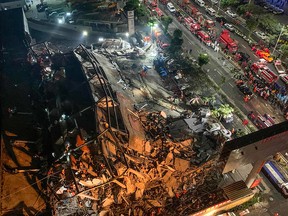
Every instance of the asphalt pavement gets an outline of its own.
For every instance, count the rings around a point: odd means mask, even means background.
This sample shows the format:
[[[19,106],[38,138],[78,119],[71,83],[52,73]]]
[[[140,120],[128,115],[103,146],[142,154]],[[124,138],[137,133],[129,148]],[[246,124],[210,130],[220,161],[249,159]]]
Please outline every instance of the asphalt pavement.
[[[202,68],[206,71],[206,72],[212,81],[213,81],[220,87],[222,91],[227,97],[231,103],[238,107],[244,118],[251,110],[257,111],[261,114],[268,113],[275,118],[277,124],[278,123],[284,121],[284,117],[280,110],[272,106],[261,98],[254,95],[253,99],[246,103],[244,102],[242,93],[238,89],[235,84],[235,79],[233,78],[233,74],[230,70],[239,67],[232,60],[228,60],[222,52],[216,52],[210,47],[205,46],[204,44],[199,41],[197,37],[190,32],[185,26],[178,22],[175,16],[171,15],[164,5],[160,4],[160,8],[173,18],[173,23],[169,27],[169,32],[173,32],[176,28],[182,30],[183,34],[184,42],[182,47],[185,47],[186,50],[192,50],[191,56],[197,59],[200,53],[207,53],[210,58],[210,62]],[[225,82],[223,85],[223,77],[225,77]]]

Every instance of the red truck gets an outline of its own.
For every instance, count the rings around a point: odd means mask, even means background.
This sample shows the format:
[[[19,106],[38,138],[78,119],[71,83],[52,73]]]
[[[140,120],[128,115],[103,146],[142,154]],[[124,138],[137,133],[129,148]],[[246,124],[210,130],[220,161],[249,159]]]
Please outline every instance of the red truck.
[[[184,19],[184,25],[194,34],[199,30],[201,29],[200,23],[199,25],[192,17],[187,17],[185,18]]]
[[[194,23],[190,25],[190,30],[189,28],[190,32],[192,32],[193,34],[197,34],[195,33],[201,29],[201,28],[200,24],[196,23]]]
[[[198,31],[197,34],[198,38],[204,43],[208,46],[210,46],[212,42],[211,43],[210,36],[204,31]]]
[[[188,17],[184,18],[184,25],[189,29],[191,24],[195,23],[195,20],[191,17]]]
[[[288,85],[288,75],[286,74],[282,74],[281,73],[280,78],[286,85]]]
[[[209,30],[213,29],[215,26],[215,22],[211,20],[205,20],[204,23],[204,27]]]
[[[220,36],[218,41],[222,47],[227,48],[228,48],[229,52],[234,53],[238,50],[238,47],[237,42],[230,37],[230,32],[227,30],[223,30]]]
[[[266,66],[267,65],[262,63],[262,62],[255,62],[257,63],[253,63],[251,67],[251,70],[257,75],[268,83],[273,83],[277,81],[278,80],[278,76]]]

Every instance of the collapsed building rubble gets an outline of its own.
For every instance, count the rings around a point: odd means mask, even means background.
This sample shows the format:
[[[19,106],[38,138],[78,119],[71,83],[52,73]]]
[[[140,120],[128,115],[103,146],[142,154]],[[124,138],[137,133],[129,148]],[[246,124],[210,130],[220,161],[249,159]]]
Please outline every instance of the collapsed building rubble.
[[[85,122],[78,123],[76,115],[67,116],[63,115],[56,123],[62,125],[61,135],[54,139],[54,146],[63,146],[61,151],[56,152],[56,159],[48,173],[48,187],[51,194],[51,202],[55,215],[122,215],[174,215],[178,213],[191,213],[199,211],[206,205],[219,200],[208,196],[207,187],[209,192],[216,189],[221,170],[217,163],[217,154],[211,155],[208,161],[197,166],[191,162],[198,157],[197,149],[195,144],[199,143],[198,137],[187,127],[179,125],[179,121],[169,117],[163,112],[147,112],[135,110],[132,102],[126,97],[125,93],[112,88],[113,84],[117,85],[117,78],[110,78],[119,76],[117,69],[110,63],[111,73],[105,73],[101,60],[80,45],[74,51],[74,56],[79,62],[89,85],[94,103],[91,107],[94,113],[91,118],[95,123],[95,131],[89,134],[85,129]]]
[[[198,135],[189,124],[189,120],[181,118],[172,118],[162,111],[147,112],[137,108],[125,93],[126,89],[118,81],[121,77],[121,71],[113,61],[100,52],[91,52],[81,45],[69,54],[57,54],[45,51],[40,54],[31,56],[40,64],[42,73],[44,68],[51,73],[42,76],[42,81],[40,86],[45,94],[49,95],[53,94],[57,98],[52,100],[50,95],[46,110],[48,115],[50,139],[52,147],[53,162],[47,174],[48,180],[47,184],[51,206],[55,215],[173,215],[177,214],[184,215],[191,214],[201,211],[208,205],[216,204],[225,200],[223,190],[218,188],[218,184],[221,179],[222,164],[218,159],[222,146],[221,139],[211,141]],[[78,72],[82,75],[72,79],[71,74]],[[44,59],[46,64],[39,60]],[[73,86],[77,80],[77,86]]]

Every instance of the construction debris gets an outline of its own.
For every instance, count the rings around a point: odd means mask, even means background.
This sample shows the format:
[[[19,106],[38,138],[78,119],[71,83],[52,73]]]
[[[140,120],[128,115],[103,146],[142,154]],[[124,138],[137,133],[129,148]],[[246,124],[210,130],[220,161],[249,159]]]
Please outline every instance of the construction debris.
[[[199,211],[206,205],[218,201],[214,196],[221,197],[219,194],[207,195],[207,187],[209,192],[216,189],[219,179],[220,171],[217,161],[218,157],[215,153],[221,148],[221,144],[214,144],[211,150],[211,145],[203,143],[196,133],[191,130],[183,119],[175,119],[170,117],[164,112],[146,112],[141,109],[136,109],[132,102],[120,90],[114,95],[115,89],[111,89],[112,77],[119,77],[119,68],[115,67],[115,63],[111,61],[107,67],[112,68],[108,74],[101,65],[107,64],[107,59],[99,54],[89,52],[82,45],[74,50],[73,56],[78,60],[92,94],[94,105],[80,111],[78,115],[62,115],[59,121],[55,121],[51,126],[51,134],[60,125],[61,132],[53,138],[55,151],[54,155],[56,159],[48,173],[48,186],[54,215],[138,215],[173,215],[178,214],[183,215]],[[88,133],[85,124],[79,122],[86,112],[95,120],[95,129],[93,133]],[[60,81],[53,79],[49,80],[54,83]],[[116,81],[113,85],[123,85]],[[63,72],[61,78],[66,79]]]

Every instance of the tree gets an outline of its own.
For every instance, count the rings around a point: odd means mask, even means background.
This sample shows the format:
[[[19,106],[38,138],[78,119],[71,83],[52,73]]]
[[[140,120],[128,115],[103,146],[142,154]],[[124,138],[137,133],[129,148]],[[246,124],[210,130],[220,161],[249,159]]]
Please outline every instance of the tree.
[[[179,57],[179,54],[182,49],[183,40],[182,37],[182,31],[178,29],[177,29],[173,32],[173,36],[171,40],[170,45],[168,49],[169,53],[173,56],[175,57]]]
[[[237,10],[240,15],[251,16],[260,15],[265,13],[264,9],[261,7],[257,5],[251,4],[241,4],[241,5],[237,7]]]
[[[234,111],[234,109],[228,104],[221,104],[219,108],[218,109],[219,113],[220,112],[222,118],[225,118],[232,114]]]
[[[275,15],[269,14],[262,14],[260,15],[259,15],[258,19],[257,19],[259,23],[260,26],[266,30],[271,33],[277,33],[279,30],[279,21],[276,20],[274,16]]]
[[[152,28],[154,25],[155,27],[155,25],[157,22],[157,20],[153,18],[149,18],[148,22],[147,23],[148,26]]]
[[[139,0],[128,0],[126,3],[126,4],[123,9],[127,12],[127,11],[131,11],[134,10],[135,14],[136,17],[145,16],[146,14],[146,10],[144,6],[143,5],[142,3],[141,5]]]
[[[199,54],[198,59],[198,63],[201,68],[204,64],[205,65],[209,63],[209,56],[205,53],[203,54]]]
[[[257,22],[257,21],[254,17],[250,17],[250,18],[246,20],[246,25],[249,31],[248,36],[249,37],[250,37],[252,33],[256,30],[259,24],[259,22]]]
[[[284,44],[280,46],[281,55],[281,59],[286,59],[288,56],[288,44]]]
[[[169,25],[173,22],[173,20],[170,16],[166,16],[162,18],[162,22],[164,26],[164,34],[166,34],[168,30]]]
[[[220,3],[221,7],[225,7],[234,6],[238,5],[240,3],[239,0],[220,0],[221,2]]]
[[[233,114],[234,110],[229,104],[221,104],[219,108],[212,110],[211,115],[219,119],[220,121],[223,117],[224,119],[226,118]]]

